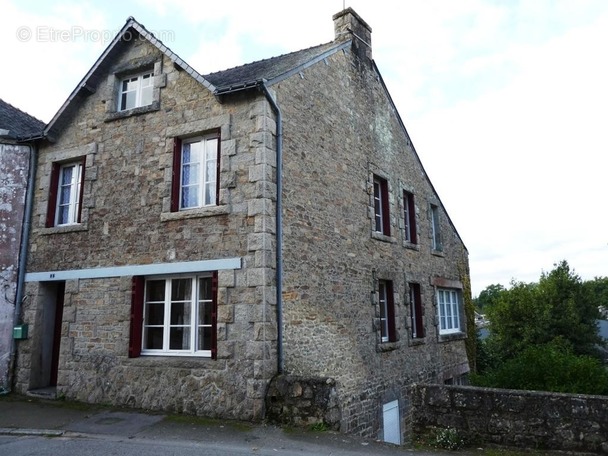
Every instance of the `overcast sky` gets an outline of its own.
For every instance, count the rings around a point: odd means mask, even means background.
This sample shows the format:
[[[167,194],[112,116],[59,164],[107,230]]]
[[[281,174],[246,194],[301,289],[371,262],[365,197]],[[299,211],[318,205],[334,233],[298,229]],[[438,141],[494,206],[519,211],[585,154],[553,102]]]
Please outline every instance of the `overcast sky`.
[[[195,0],[46,1],[0,0],[0,40],[3,51],[0,73],[0,98],[48,123],[129,16],[133,16],[202,74],[328,42],[334,39],[332,15],[346,6],[355,9],[372,28],[373,56],[411,136],[423,164],[469,251],[473,296],[492,283],[508,286],[511,280],[533,282],[563,259],[585,280],[608,276],[607,150],[608,68],[608,0],[311,0],[225,0],[218,2]]]

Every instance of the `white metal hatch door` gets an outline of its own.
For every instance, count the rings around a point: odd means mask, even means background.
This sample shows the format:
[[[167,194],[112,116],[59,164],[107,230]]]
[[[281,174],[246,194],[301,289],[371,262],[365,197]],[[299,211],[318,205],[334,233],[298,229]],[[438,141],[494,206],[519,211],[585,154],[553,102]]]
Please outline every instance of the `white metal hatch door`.
[[[397,400],[390,402],[383,405],[383,428],[384,436],[383,440],[388,443],[401,444],[401,440],[399,412],[399,405]]]

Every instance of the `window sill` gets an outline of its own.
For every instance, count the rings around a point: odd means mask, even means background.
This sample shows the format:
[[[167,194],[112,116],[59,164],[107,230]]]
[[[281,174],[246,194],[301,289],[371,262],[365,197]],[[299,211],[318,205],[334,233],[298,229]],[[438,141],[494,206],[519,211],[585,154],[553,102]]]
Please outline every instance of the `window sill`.
[[[435,256],[444,257],[445,257],[445,252],[443,250],[439,250],[431,249],[431,254]]]
[[[391,243],[395,243],[396,241],[395,237],[388,236],[378,232],[374,231],[371,232],[371,237],[374,239],[385,242]]]
[[[160,110],[160,102],[156,101],[149,105],[133,108],[128,110],[113,112],[106,115],[105,122],[110,122],[115,120],[132,116],[139,115]]]
[[[401,345],[400,341],[397,341],[393,342],[385,342],[377,344],[376,349],[377,352],[388,352],[393,351],[398,349]]]
[[[224,363],[218,362],[209,357],[181,356],[167,356],[157,355],[141,354],[140,357],[134,358],[126,358],[123,364],[127,364],[131,366],[158,368],[160,365],[164,368],[203,369],[225,369]]]
[[[417,338],[413,339],[409,339],[409,346],[418,346],[426,344],[426,338]]]
[[[408,241],[405,241],[404,243],[404,247],[408,249],[419,251],[420,249],[419,245],[417,244],[412,243]]]
[[[215,216],[229,214],[230,212],[230,205],[221,205],[219,206],[213,206],[184,210],[177,212],[165,212],[161,213],[161,222],[176,220],[180,220]]]
[[[72,225],[64,225],[52,227],[44,228],[41,230],[41,234],[46,235],[64,233],[88,231],[88,224],[74,224]]]
[[[455,341],[462,340],[466,339],[466,333],[462,332],[454,332],[456,333],[443,334],[439,334],[439,342],[450,342]]]

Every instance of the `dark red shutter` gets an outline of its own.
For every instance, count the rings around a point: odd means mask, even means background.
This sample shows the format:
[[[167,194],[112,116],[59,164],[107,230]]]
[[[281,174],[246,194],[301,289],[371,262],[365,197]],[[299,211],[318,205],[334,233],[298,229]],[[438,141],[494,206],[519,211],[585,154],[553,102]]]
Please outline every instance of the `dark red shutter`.
[[[81,216],[83,203],[84,187],[84,183],[86,163],[86,157],[82,157],[82,166],[80,178],[80,184],[79,201],[77,218],[77,222],[81,224]]]
[[[414,195],[410,193],[407,194],[409,209],[408,213],[410,229],[411,241],[409,241],[413,244],[417,244],[416,216],[415,206],[414,199]]]
[[[212,275],[212,298],[213,302],[211,318],[212,318],[211,356],[212,359],[217,360],[217,310],[218,304],[217,300],[218,292],[218,273],[216,270]]]
[[[381,189],[382,210],[382,214],[383,234],[389,237],[391,233],[390,226],[390,208],[389,201],[388,182],[385,180],[381,180]]]
[[[419,284],[412,284],[414,294],[415,318],[416,334],[417,338],[425,338],[425,331],[423,325],[422,304],[421,293]]]
[[[387,305],[387,313],[388,335],[389,342],[393,342],[397,340],[396,335],[396,327],[394,306],[393,285],[391,281],[386,281]]]
[[[142,344],[143,318],[144,296],[144,287],[145,281],[143,276],[134,276],[132,279],[132,295],[131,308],[130,325],[129,358],[134,358],[140,356],[141,352]]]
[[[59,163],[53,163],[51,171],[50,184],[48,202],[46,222],[46,227],[53,227],[55,224],[55,219],[57,200],[57,195],[59,183],[60,165]]]
[[[180,138],[174,138],[173,149],[173,166],[172,175],[171,198],[171,212],[178,212],[180,205],[180,189],[181,173],[182,151],[182,142]]]

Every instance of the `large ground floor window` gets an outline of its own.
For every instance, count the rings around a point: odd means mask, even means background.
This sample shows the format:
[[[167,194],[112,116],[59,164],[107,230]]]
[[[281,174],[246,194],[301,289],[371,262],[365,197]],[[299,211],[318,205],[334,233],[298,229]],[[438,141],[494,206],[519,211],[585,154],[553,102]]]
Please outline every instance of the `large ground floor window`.
[[[144,293],[142,354],[211,356],[215,343],[217,301],[213,273],[192,276],[164,277],[154,277],[146,279]]]

